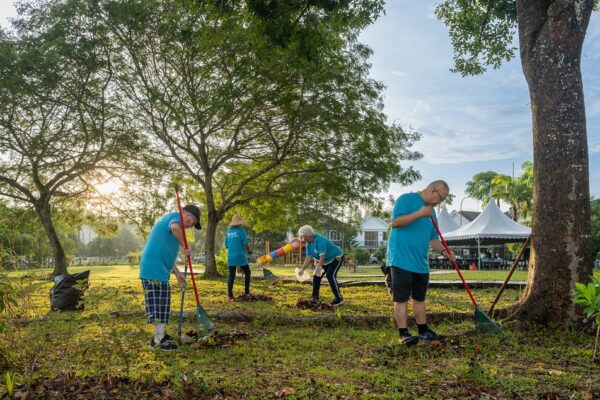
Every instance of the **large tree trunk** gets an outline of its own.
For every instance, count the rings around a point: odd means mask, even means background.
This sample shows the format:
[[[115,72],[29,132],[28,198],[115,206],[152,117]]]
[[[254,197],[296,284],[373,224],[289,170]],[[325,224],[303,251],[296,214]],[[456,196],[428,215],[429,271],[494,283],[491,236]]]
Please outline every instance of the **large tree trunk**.
[[[572,303],[571,294],[576,282],[588,280],[592,271],[589,178],[585,112],[580,64],[582,46],[592,9],[593,0],[517,0],[517,14],[522,66],[530,91],[533,125],[534,176],[533,209],[534,215],[532,229],[533,239],[527,288],[516,310],[519,318],[540,322],[574,321],[577,317],[576,310]]]
[[[35,207],[39,217],[45,230],[53,252],[54,264],[53,276],[61,274],[67,274],[67,262],[64,250],[56,232],[51,216],[51,208],[49,204],[40,204]]]
[[[206,258],[206,263],[205,276],[209,277],[213,277],[218,275],[215,257],[216,257],[215,250],[216,249],[215,242],[216,232],[219,221],[217,217],[217,212],[213,210],[208,210],[208,218],[206,230],[205,246]]]

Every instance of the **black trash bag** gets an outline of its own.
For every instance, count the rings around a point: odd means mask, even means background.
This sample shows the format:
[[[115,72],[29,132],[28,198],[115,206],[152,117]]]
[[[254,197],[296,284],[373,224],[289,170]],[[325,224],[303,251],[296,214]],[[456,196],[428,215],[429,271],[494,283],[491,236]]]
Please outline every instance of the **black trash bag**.
[[[51,310],[56,311],[79,310],[83,310],[84,308],[83,296],[89,285],[88,283],[90,271],[89,270],[71,275],[69,274],[63,274],[59,275],[54,278],[55,283],[53,287],[50,291]]]

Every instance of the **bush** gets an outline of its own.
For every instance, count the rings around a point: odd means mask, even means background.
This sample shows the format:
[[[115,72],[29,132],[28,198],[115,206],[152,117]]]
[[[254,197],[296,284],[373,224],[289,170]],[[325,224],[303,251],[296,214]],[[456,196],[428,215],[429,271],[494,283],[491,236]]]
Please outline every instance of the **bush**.
[[[356,265],[365,265],[369,263],[370,259],[370,254],[367,250],[359,248],[355,249],[354,248],[354,253],[353,257],[356,261]]]
[[[597,331],[594,348],[592,359],[592,363],[596,360],[596,355],[600,333],[600,273],[594,273],[592,277],[592,281],[586,285],[582,283],[576,283],[574,294],[573,302],[583,307],[583,312],[586,316],[587,319],[595,322]]]
[[[229,272],[227,261],[227,251],[226,247],[223,247],[220,252],[216,258],[216,261],[217,273],[222,276],[227,276]]]
[[[16,307],[17,305],[15,296],[14,289],[11,285],[6,282],[6,278],[4,275],[0,275],[0,333],[4,332],[5,326],[2,316],[10,306]]]
[[[381,261],[386,258],[387,250],[387,248],[385,247],[379,247],[375,252],[373,255],[380,261]]]

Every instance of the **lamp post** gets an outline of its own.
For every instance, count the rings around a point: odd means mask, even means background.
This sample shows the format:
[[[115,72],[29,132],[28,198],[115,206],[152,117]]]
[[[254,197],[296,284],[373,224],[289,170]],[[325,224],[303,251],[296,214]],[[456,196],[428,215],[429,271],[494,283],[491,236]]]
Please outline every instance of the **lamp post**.
[[[467,198],[471,197],[469,196],[464,196],[460,203],[459,216],[459,226],[462,226],[462,218],[463,220],[462,209],[463,201]]]

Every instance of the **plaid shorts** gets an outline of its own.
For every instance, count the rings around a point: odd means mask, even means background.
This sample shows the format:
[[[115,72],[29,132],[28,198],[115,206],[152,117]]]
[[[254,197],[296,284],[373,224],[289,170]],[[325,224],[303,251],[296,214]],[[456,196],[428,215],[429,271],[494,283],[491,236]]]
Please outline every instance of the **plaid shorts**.
[[[171,292],[169,282],[165,282],[154,280],[150,280],[142,279],[142,286],[144,290],[145,308],[148,323],[160,322],[161,323],[168,323],[170,311],[171,297]]]

